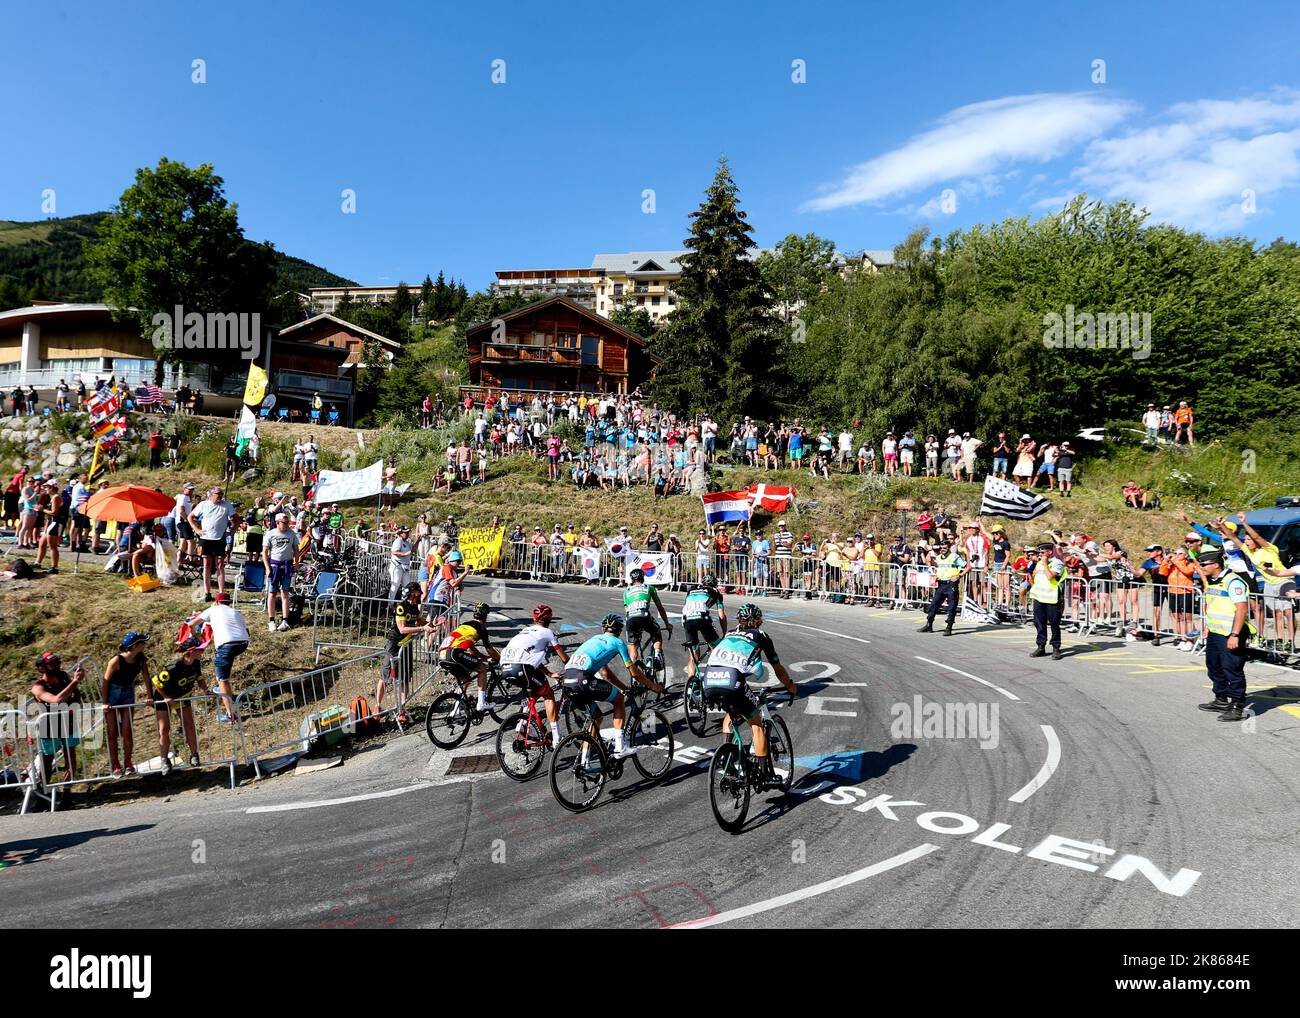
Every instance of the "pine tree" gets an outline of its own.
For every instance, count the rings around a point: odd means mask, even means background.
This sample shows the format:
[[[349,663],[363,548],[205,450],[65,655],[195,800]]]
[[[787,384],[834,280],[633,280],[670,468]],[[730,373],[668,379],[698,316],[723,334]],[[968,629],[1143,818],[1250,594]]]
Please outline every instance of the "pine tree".
[[[444,273],[441,269],[434,285],[433,308],[433,317],[435,321],[441,322],[446,320],[453,312],[453,294],[446,282]]]
[[[663,359],[653,384],[656,398],[674,408],[687,411],[705,409],[731,417],[744,414],[758,415],[771,405],[773,367],[784,362],[780,332],[772,315],[772,296],[749,252],[756,246],[745,213],[739,208],[737,187],[724,156],[700,207],[691,216],[690,234],[684,243],[689,252],[680,259],[684,272],[674,288],[679,301],[677,310],[653,339],[653,351]]]
[[[420,294],[420,312],[426,336],[431,330],[433,319],[434,286],[430,277],[427,273],[422,284]]]

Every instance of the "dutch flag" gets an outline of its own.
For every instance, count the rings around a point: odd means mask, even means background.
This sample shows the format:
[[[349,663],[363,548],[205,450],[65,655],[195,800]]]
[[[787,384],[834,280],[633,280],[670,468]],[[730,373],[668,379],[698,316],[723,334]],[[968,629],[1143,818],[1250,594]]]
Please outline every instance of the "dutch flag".
[[[724,491],[701,496],[707,525],[712,526],[719,523],[737,521],[749,521],[752,513],[752,497],[749,491]]]

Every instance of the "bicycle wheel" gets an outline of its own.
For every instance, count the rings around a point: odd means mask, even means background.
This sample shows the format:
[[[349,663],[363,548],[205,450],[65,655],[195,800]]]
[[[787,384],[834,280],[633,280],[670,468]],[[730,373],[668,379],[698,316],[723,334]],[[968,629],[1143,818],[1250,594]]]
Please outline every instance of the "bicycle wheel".
[[[467,736],[471,723],[472,716],[469,703],[464,694],[458,691],[451,691],[441,695],[432,702],[426,715],[426,731],[431,742],[440,748],[450,750],[460,745]]]
[[[496,737],[496,752],[502,771],[510,778],[517,781],[524,781],[534,776],[540,768],[546,754],[546,737],[536,721],[522,711],[506,718],[502,721]]]
[[[587,720],[581,711],[577,710],[570,699],[566,696],[560,706],[559,711],[559,728],[563,737],[582,731]]]
[[[704,700],[702,682],[697,674],[687,680],[682,697],[682,708],[690,731],[698,737],[703,737],[707,729],[707,710]]]
[[[773,713],[768,731],[768,755],[775,770],[785,770],[785,775],[779,787],[782,793],[788,793],[792,784],[794,765],[794,754],[792,742],[788,728],[783,718]]]
[[[608,779],[608,771],[604,748],[599,739],[584,731],[564,738],[552,756],[550,767],[550,783],[553,794],[560,805],[571,812],[582,812],[594,806],[602,794]]]
[[[489,679],[486,694],[488,712],[494,721],[501,722],[509,715],[521,707],[524,697],[524,690],[520,687],[507,683],[499,674]]]
[[[665,777],[672,764],[674,752],[674,742],[671,727],[665,715],[657,710],[647,710],[639,719],[630,733],[631,744],[638,751],[631,757],[635,766],[645,779],[657,782]]]
[[[744,760],[744,754],[734,741],[727,741],[714,755],[710,765],[710,800],[714,816],[721,828],[731,833],[739,833],[743,826],[749,806],[750,788]]]

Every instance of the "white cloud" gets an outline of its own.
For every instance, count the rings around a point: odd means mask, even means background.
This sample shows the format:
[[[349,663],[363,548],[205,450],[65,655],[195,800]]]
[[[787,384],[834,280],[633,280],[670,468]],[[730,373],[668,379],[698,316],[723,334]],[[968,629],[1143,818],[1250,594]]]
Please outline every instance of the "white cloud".
[[[1129,199],[1150,212],[1154,219],[1212,232],[1240,228],[1249,217],[1244,204],[1244,193],[1252,192],[1257,209],[1266,197],[1300,183],[1300,92],[1279,89],[1269,95],[1233,101],[1207,100],[1176,104],[1167,111],[1164,122],[1116,137],[1094,140],[1084,151],[1082,162],[1072,175],[1090,193],[1109,199]]]
[[[805,203],[805,211],[824,211],[866,203],[873,203],[943,183],[994,178],[1021,162],[1047,162],[1112,129],[1132,111],[1132,103],[1098,93],[1017,95],[968,105],[946,114],[932,127],[898,148],[854,167],[842,182],[829,186],[825,193]]]

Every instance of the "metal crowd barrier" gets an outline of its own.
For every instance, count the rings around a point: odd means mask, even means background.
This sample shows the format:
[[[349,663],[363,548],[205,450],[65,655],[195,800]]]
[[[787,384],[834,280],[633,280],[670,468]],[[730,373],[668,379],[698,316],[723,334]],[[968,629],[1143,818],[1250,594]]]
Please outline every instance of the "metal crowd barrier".
[[[13,722],[16,738],[26,742],[28,766],[22,812],[28,812],[33,797],[47,801],[51,811],[57,808],[58,794],[62,789],[117,780],[113,772],[114,766],[125,767],[129,759],[141,777],[160,772],[166,755],[176,770],[188,769],[192,750],[185,729],[186,708],[193,723],[200,768],[223,767],[228,770],[231,789],[235,787],[235,766],[241,758],[239,726],[228,719],[225,697],[206,693],[175,699],[170,709],[168,744],[162,748],[157,709],[151,699],[113,708],[94,701],[51,706],[31,701]],[[135,758],[149,752],[143,761]]]

